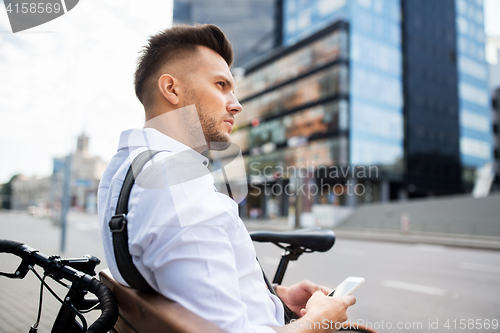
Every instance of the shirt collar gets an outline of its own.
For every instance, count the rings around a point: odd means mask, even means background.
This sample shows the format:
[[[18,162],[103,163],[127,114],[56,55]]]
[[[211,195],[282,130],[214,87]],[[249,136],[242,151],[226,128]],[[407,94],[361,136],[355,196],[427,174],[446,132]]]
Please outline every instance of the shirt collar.
[[[183,152],[187,152],[203,164],[203,165],[208,166],[209,161],[206,157],[184,144],[152,128],[145,128],[143,129],[132,129],[126,130],[121,133],[118,150],[127,149],[131,151],[141,147],[146,147],[152,150],[169,151],[177,153]]]

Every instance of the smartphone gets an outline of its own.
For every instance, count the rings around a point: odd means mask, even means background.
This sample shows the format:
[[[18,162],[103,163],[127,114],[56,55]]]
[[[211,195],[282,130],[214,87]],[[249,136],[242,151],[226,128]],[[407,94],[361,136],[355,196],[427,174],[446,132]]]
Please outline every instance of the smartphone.
[[[352,294],[360,285],[364,283],[365,279],[361,277],[348,277],[329,294],[328,296],[335,296],[340,297]]]

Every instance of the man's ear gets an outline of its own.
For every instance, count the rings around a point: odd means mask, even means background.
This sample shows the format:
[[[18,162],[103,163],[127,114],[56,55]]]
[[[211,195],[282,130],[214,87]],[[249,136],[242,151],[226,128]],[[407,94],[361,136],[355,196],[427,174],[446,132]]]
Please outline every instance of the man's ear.
[[[163,74],[158,80],[158,86],[161,93],[164,98],[172,104],[176,106],[179,102],[179,98],[178,93],[179,92],[178,81],[173,77],[169,74]]]

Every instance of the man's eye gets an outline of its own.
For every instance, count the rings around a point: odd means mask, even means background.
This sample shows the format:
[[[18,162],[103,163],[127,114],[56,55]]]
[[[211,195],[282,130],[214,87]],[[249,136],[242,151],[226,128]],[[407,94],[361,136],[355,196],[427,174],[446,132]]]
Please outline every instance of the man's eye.
[[[225,85],[225,82],[224,81],[220,81],[216,83],[218,84],[222,87],[226,86]]]

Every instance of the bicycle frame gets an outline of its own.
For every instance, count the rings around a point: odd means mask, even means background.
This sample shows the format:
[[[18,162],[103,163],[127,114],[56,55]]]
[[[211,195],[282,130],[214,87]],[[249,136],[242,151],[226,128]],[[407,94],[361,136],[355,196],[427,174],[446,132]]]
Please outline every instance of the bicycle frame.
[[[285,247],[277,243],[272,243],[277,246],[284,249],[286,251],[282,255],[273,279],[273,283],[280,285],[282,282],[288,266],[289,261],[295,261],[305,252],[309,252],[304,249],[300,247],[294,246],[289,246]]]
[[[51,333],[81,333],[86,325],[81,326],[76,320],[76,314],[68,308],[68,306],[79,313],[101,309],[97,299],[85,299],[87,292],[80,289],[80,286],[76,284],[72,284],[68,292],[65,296],[63,300],[65,304],[62,304],[55,321],[54,322]],[[82,258],[68,259],[60,259],[61,264],[67,265],[92,276],[96,276],[95,268],[101,261],[96,257],[87,255]],[[84,320],[80,316],[80,320]]]

